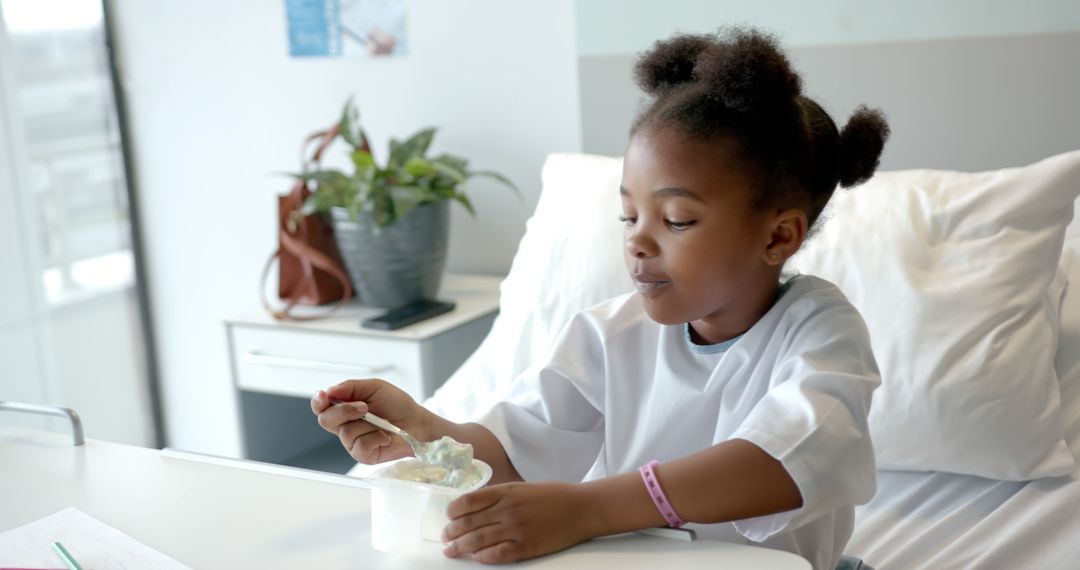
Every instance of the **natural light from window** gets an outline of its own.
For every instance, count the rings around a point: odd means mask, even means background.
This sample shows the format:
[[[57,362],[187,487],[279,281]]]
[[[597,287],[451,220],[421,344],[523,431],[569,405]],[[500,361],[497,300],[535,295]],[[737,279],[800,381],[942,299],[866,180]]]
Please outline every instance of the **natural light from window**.
[[[10,34],[59,31],[100,26],[103,17],[101,2],[88,2],[84,0],[4,0],[2,6],[4,21]]]
[[[8,39],[9,93],[12,103],[11,127],[20,145],[24,167],[18,185],[25,215],[36,252],[45,299],[51,306],[90,299],[102,294],[132,287],[135,283],[123,160],[104,35],[102,4],[101,0],[0,0]]]

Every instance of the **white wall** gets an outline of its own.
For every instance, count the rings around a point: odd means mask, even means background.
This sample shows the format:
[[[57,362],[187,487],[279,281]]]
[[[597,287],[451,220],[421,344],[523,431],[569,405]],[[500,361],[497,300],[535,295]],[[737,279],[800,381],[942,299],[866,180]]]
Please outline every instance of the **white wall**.
[[[745,24],[763,27],[780,35],[785,46],[903,41],[1059,32],[1080,30],[1080,4],[1075,0],[910,0],[903,1],[827,0],[813,2],[794,0],[751,2],[736,0],[576,0],[576,11],[579,55],[596,56],[633,53],[647,49],[653,42],[677,31],[699,33],[715,31],[719,26]]]
[[[573,1],[413,0],[408,5],[410,54],[402,59],[344,60],[288,58],[283,0],[118,0],[114,2],[123,86],[128,99],[140,209],[146,242],[149,285],[170,446],[227,454],[239,453],[222,318],[257,306],[257,277],[268,253],[275,247],[275,194],[287,190],[288,180],[272,173],[297,169],[297,146],[304,134],[333,122],[347,95],[355,93],[369,131],[384,154],[387,137],[401,137],[429,124],[440,127],[434,147],[470,158],[475,167],[500,170],[518,183],[525,195],[523,202],[491,182],[477,181],[470,192],[479,213],[475,222],[460,210],[454,213],[448,264],[452,271],[505,273],[539,193],[539,171],[546,153],[581,149]]]

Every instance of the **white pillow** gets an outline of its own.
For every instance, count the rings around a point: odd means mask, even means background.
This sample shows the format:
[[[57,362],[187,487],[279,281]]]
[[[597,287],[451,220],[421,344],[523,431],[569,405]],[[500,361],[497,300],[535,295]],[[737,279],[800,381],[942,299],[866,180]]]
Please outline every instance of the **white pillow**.
[[[501,392],[524,370],[535,363],[544,361],[558,333],[574,314],[606,299],[631,291],[633,287],[623,263],[621,209],[619,190],[622,172],[622,159],[587,155],[553,154],[546,160],[542,173],[542,192],[536,209],[529,221],[508,275],[501,286],[500,311],[489,334],[478,349],[424,406],[454,421],[468,421],[501,399]]]
[[[919,170],[881,173],[851,192],[838,191],[830,204],[827,223],[787,265],[791,269],[820,276],[836,283],[860,311],[868,325],[884,382],[875,394],[869,421],[880,469],[949,471],[999,479],[1020,480],[1071,473],[1076,463],[1064,441],[1058,380],[1053,364],[1059,330],[1058,306],[1066,280],[1057,277],[1063,239],[1080,187],[1080,153],[1061,154],[1026,167],[976,173]]]
[[[1066,440],[1075,457],[1080,457],[1080,254],[1074,253],[1067,288],[1062,304],[1062,329],[1056,367],[1058,371],[1061,388]],[[1080,478],[1080,470],[1076,470],[1073,476]]]
[[[1066,290],[1062,301],[1059,343],[1055,363],[1063,389],[1068,377],[1077,379],[1080,383],[1080,219],[1076,216],[1080,211],[1080,199],[1077,199],[1074,209],[1074,219],[1066,230],[1065,245],[1066,255],[1070,255],[1071,265],[1068,271]],[[1074,448],[1074,456],[1080,461],[1080,456]],[[1069,372],[1074,372],[1070,377]]]
[[[1071,266],[1068,270],[1068,279],[1062,300],[1059,342],[1055,362],[1062,394],[1062,406],[1064,417],[1066,441],[1075,457],[1080,459],[1080,219],[1075,218],[1066,232],[1066,254],[1071,254]],[[1080,211],[1080,199],[1076,204],[1076,209]]]

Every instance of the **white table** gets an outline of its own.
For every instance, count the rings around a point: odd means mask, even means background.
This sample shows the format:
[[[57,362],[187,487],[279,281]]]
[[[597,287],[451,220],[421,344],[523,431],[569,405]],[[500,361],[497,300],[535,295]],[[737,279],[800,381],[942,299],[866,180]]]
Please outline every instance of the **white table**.
[[[172,457],[166,452],[93,440],[74,447],[70,436],[0,426],[0,533],[72,506],[193,568],[481,568],[476,562],[443,558],[440,544],[426,543],[418,557],[395,557],[370,549],[370,496],[361,481],[343,476],[237,460],[224,460],[222,465]],[[701,540],[691,542],[632,534],[592,541],[557,554],[519,564],[523,568],[583,569],[736,568],[809,570],[806,560],[789,553],[749,546]]]

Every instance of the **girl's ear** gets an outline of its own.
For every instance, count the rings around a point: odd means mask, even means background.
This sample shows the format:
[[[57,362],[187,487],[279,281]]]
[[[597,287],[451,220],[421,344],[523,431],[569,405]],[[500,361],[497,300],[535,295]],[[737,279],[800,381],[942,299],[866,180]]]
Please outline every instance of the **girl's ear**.
[[[790,208],[777,211],[774,215],[768,226],[770,230],[766,247],[763,252],[763,258],[766,265],[779,266],[798,251],[806,236],[807,230],[807,217],[801,209]]]

